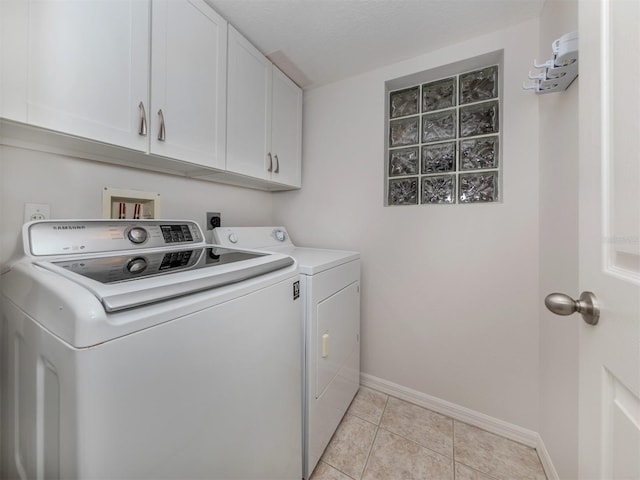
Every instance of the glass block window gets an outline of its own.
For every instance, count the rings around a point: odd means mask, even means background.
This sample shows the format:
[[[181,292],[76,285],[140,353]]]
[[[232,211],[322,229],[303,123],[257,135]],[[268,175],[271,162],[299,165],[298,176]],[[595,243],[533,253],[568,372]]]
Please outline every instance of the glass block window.
[[[387,185],[387,205],[448,204],[459,204],[500,201],[500,124],[499,65],[491,65],[486,67],[392,91],[388,95],[388,140],[386,181]]]

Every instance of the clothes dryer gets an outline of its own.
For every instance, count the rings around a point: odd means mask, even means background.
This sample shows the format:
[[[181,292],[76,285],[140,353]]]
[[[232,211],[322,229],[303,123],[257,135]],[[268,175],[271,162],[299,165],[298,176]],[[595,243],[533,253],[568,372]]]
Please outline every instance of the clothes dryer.
[[[256,249],[288,255],[296,259],[300,269],[300,296],[304,304],[303,333],[304,352],[303,369],[304,373],[303,422],[304,479],[310,477],[323,452],[359,388],[360,362],[360,256],[358,252],[301,247],[294,245],[284,227],[220,227],[213,230],[213,243],[227,247]]]

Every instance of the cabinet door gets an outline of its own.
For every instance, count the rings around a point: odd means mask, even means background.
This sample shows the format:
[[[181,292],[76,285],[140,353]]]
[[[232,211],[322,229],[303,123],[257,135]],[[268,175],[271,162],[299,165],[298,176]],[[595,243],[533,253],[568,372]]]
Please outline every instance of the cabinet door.
[[[41,0],[28,2],[28,40],[27,53],[28,85],[26,93],[26,121],[31,124],[78,136],[140,150],[147,150],[147,138],[138,134],[141,121],[139,104],[148,105],[149,25],[150,0],[113,1],[109,0],[80,1]]]
[[[294,186],[301,186],[301,138],[302,116],[302,90],[280,71],[274,67],[273,74],[272,136],[271,150],[275,163],[272,180],[276,182]]]
[[[152,18],[152,72],[151,77],[150,148],[151,153],[217,168],[224,168],[225,142],[227,25],[226,21],[216,13],[203,0],[154,0]],[[165,140],[160,140],[162,126]]]
[[[22,0],[0,0],[0,117],[24,123],[27,123],[26,110],[28,67],[27,68],[28,52],[28,28],[29,22],[28,13],[29,7],[28,3]]]
[[[273,165],[268,156],[271,136],[270,123],[271,99],[271,62],[265,57],[232,27],[229,26],[227,136],[227,170],[261,179],[270,179],[269,170]]]

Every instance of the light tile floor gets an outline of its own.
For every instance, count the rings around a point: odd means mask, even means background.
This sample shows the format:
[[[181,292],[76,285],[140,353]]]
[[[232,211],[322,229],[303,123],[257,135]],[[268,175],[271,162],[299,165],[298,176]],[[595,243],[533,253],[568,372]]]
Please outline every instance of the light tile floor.
[[[361,387],[329,444],[310,480],[446,480],[547,480],[536,450],[410,403],[367,388]]]

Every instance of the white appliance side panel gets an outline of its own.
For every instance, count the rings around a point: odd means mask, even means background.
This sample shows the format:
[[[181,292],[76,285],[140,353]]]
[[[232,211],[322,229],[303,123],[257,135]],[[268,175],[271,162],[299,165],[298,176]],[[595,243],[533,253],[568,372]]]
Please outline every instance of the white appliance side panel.
[[[360,365],[360,296],[359,292],[360,278],[360,261],[356,260],[312,276],[302,275],[307,281],[306,295],[307,315],[306,359],[307,357],[305,391],[307,399],[306,407],[307,411],[305,420],[306,448],[304,478],[308,479],[356,393],[359,387]],[[322,335],[328,331],[329,335],[328,356],[322,359]],[[319,381],[327,385],[318,393],[318,377],[332,379]]]
[[[23,478],[60,478],[61,444],[65,443],[67,451],[75,451],[76,438],[72,438],[73,425],[65,424],[62,419],[74,414],[75,408],[74,380],[68,376],[63,381],[68,390],[62,391],[58,368],[72,371],[73,367],[68,361],[68,356],[58,341],[4,297],[0,297],[2,304],[1,383],[2,427],[1,433],[2,439],[0,478],[12,479]],[[45,351],[51,354],[42,355]]]
[[[119,479],[142,478],[167,479],[184,478],[301,479],[301,327],[302,301],[293,299],[294,276],[275,285],[215,306],[92,348],[74,349],[58,341],[35,322],[17,310],[8,323],[26,349],[18,367],[10,354],[8,370],[19,374],[27,389],[4,396],[18,400],[7,405],[9,419],[20,408],[17,423],[3,423],[3,444],[20,438],[21,465],[15,465],[12,451],[4,457],[13,463],[6,467],[10,479],[20,470],[26,471],[29,478],[43,478],[45,465],[48,469],[46,478],[104,478]],[[59,425],[59,436],[47,434],[40,421],[44,399],[57,391],[59,396],[59,416],[48,420],[49,425]],[[43,366],[55,373],[55,377],[43,375]]]
[[[303,302],[302,333],[301,343],[302,347],[303,380],[302,399],[303,427],[303,478],[308,479],[311,472],[307,472],[306,467],[308,463],[309,439],[309,397],[310,391],[309,386],[310,369],[309,351],[310,321],[309,312],[311,308],[311,297],[309,292],[311,287],[311,277],[306,275],[300,275],[300,297]]]

